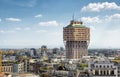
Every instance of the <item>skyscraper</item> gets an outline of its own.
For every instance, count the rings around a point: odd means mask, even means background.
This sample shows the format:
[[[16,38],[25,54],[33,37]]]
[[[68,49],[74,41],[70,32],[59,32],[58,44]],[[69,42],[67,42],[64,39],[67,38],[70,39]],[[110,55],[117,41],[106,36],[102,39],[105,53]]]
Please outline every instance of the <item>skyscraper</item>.
[[[35,56],[37,55],[37,52],[35,48],[31,48],[30,51],[30,56],[34,57]]]
[[[69,25],[63,28],[63,39],[65,44],[66,50],[66,58],[69,59],[79,59],[83,57],[81,56],[87,56],[88,54],[88,47],[90,40],[90,29],[87,27],[83,25],[83,22],[72,20]]]
[[[43,45],[42,47],[41,45],[41,54],[40,54],[42,59],[47,60],[48,59],[47,52],[47,46]]]

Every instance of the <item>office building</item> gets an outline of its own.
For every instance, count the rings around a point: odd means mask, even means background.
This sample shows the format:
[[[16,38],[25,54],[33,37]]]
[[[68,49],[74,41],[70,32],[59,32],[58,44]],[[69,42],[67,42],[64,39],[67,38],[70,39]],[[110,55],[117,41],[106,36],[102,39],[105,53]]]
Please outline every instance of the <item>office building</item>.
[[[31,48],[30,51],[30,56],[33,57],[37,55],[36,50],[35,48]]]
[[[47,60],[48,59],[47,52],[47,46],[43,45],[42,47],[41,45],[41,51],[40,55],[42,56],[40,56],[43,60]]]

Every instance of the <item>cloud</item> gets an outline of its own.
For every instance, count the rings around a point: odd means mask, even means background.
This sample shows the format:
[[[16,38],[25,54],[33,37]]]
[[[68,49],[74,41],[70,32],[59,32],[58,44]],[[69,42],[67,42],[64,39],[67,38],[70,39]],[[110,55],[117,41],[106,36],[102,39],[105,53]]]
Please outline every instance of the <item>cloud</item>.
[[[4,33],[5,31],[4,30],[0,30],[0,33]]]
[[[37,18],[41,18],[42,16],[42,14],[39,14],[33,17]]]
[[[112,15],[101,16],[89,17],[81,17],[81,20],[86,23],[99,23],[97,24],[102,23],[106,23],[117,20],[119,21],[120,19],[120,14],[118,13],[116,13]]]
[[[14,29],[17,30],[29,30],[32,29],[28,27],[22,28],[18,27]]]
[[[0,19],[0,23],[2,21],[1,17]]]
[[[15,33],[15,31],[11,30],[10,31],[6,31],[6,33]]]
[[[33,7],[37,4],[37,0],[9,0],[11,1],[7,0],[7,2],[11,3],[11,4],[23,7]]]
[[[36,5],[37,1],[38,0],[29,0],[25,1],[23,2],[25,3],[21,2],[21,4],[17,4],[24,7],[34,7]]]
[[[91,31],[92,30],[96,30],[97,29],[93,26],[90,26]]]
[[[103,10],[120,10],[120,6],[119,6],[114,2],[108,3],[110,2],[105,2],[101,3],[100,2],[96,3],[90,3],[86,6],[85,6],[80,10],[83,11],[88,11],[95,12],[99,12]]]
[[[15,33],[15,31],[13,30],[5,30],[7,31],[3,30],[0,30],[0,33]]]
[[[97,29],[97,30],[92,32],[91,35],[91,44],[90,42],[91,45],[89,46],[94,47],[98,48],[96,47],[106,48],[110,47],[115,48],[119,48],[119,47],[120,43],[119,45],[120,39],[119,41],[120,37],[120,36],[117,35],[120,33],[120,29],[114,29],[116,30],[111,29],[113,30],[105,29],[106,30],[101,29]],[[99,26],[100,26],[100,25],[99,24]],[[103,42],[102,43],[102,41],[103,41]]]
[[[6,18],[7,21],[19,22],[22,20],[18,18]]]
[[[14,29],[18,30],[22,30],[21,29],[20,27],[18,27]]]
[[[102,21],[98,18],[100,17],[83,17],[80,19],[84,22],[89,23],[94,23],[92,22],[96,23],[100,23]]]
[[[109,17],[112,17],[110,18],[116,19],[120,19],[120,14],[115,14]]]
[[[48,31],[46,30],[38,30],[35,32],[40,33],[44,33]]]
[[[56,31],[50,32],[49,31],[48,36],[52,36],[48,38],[50,39],[49,43],[49,47],[50,46],[58,47],[56,46],[60,47],[58,46],[64,46],[63,43],[63,31],[62,30],[58,30]],[[54,36],[55,36],[55,37],[54,38]]]
[[[38,24],[41,26],[58,26],[59,25],[57,21],[53,20],[53,21],[41,22]]]
[[[117,35],[120,33],[120,28],[119,23],[120,25],[119,19],[120,21],[120,15],[119,13],[115,13],[115,14],[104,16],[97,16],[100,22],[101,23],[96,23],[95,21],[97,20],[91,20],[96,17],[85,17],[84,20],[85,25],[89,26],[90,28],[90,34],[91,34],[90,36],[91,40],[90,38],[90,43],[89,47],[92,48],[106,48],[110,47],[115,48],[119,48],[120,44],[119,45],[120,39],[119,41],[120,37],[120,36]],[[105,42],[102,42],[103,41]]]
[[[32,28],[27,27],[25,28],[23,29],[25,30],[30,30]]]
[[[120,19],[120,14],[119,13],[115,13],[117,14],[114,14],[110,16],[106,16],[105,20],[108,21]]]

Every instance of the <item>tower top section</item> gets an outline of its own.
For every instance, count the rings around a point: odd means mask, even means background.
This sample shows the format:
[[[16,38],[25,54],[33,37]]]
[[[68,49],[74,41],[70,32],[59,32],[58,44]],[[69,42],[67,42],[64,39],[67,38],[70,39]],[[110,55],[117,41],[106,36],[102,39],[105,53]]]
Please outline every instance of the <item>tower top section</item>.
[[[80,21],[71,20],[70,24],[73,25],[82,25],[84,23]]]
[[[68,28],[79,27],[83,27],[83,28],[87,26],[84,26],[82,21],[71,20],[69,25],[68,25],[64,28]]]

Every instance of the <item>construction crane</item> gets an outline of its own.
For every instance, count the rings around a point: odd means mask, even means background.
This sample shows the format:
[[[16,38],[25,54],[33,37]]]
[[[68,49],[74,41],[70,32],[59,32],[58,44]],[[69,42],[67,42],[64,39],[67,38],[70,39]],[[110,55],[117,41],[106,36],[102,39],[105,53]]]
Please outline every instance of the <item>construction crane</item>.
[[[0,73],[2,73],[2,51],[0,49]]]

